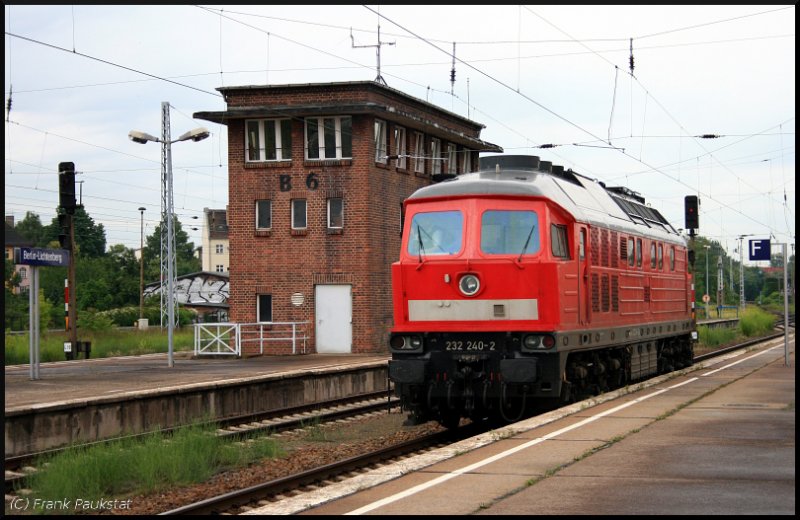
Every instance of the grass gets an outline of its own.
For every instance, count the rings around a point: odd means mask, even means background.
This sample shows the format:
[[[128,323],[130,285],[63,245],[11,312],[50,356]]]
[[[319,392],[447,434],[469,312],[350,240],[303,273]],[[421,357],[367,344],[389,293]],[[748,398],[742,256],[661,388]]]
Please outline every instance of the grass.
[[[740,316],[739,323],[736,328],[710,328],[706,326],[698,326],[699,343],[696,353],[704,348],[708,349],[724,345],[733,343],[744,338],[765,335],[773,330],[775,319],[774,315],[755,307],[748,307]]]
[[[168,331],[159,327],[152,327],[145,331],[112,329],[107,331],[78,331],[78,341],[91,341],[90,358],[97,358],[155,353],[164,353],[168,351]],[[66,359],[62,345],[70,339],[66,332],[48,332],[40,335],[40,362],[62,361]],[[24,364],[29,362],[29,334],[16,335],[5,334],[5,346],[4,351],[5,365]],[[175,351],[193,351],[194,331],[190,325],[174,329],[173,344]],[[76,357],[83,358],[84,354],[77,354]]]
[[[266,438],[252,438],[244,442],[233,442],[219,438],[214,433],[216,427],[212,424],[197,424],[176,430],[167,440],[162,433],[153,433],[142,439],[127,439],[87,448],[76,448],[39,460],[34,464],[40,469],[29,478],[28,486],[32,491],[31,500],[62,500],[66,497],[79,497],[87,501],[151,493],[163,488],[202,482],[224,469],[243,466],[265,457],[274,458],[284,455],[282,448],[273,440]]]

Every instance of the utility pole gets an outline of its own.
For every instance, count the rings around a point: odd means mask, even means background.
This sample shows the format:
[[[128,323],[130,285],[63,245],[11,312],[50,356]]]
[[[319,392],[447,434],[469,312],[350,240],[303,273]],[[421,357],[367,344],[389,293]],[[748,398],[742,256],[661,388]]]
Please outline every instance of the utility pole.
[[[76,252],[74,217],[76,204],[75,197],[75,167],[73,162],[61,162],[59,166],[59,204],[64,213],[62,219],[60,215],[58,219],[65,224],[67,235],[64,239],[65,244],[70,252],[71,260],[68,266],[67,292],[65,304],[67,305],[67,325],[72,354],[77,353],[76,272],[75,250]]]
[[[143,245],[143,214],[146,209],[145,207],[138,207],[141,216],[140,233],[140,307],[138,327],[136,328],[142,328],[143,312]]]

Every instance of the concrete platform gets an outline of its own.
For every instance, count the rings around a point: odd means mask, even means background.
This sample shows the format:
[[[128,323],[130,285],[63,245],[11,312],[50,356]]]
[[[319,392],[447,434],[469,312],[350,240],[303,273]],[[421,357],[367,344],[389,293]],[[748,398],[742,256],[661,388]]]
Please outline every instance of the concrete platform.
[[[783,338],[698,364],[677,375],[661,377],[481,435],[359,475],[325,488],[252,510],[246,514],[289,514],[322,515],[357,514],[392,515],[526,515],[787,514],[795,514],[795,393],[794,334],[790,338],[790,366],[785,366]]]
[[[388,389],[388,355],[335,354],[316,354],[243,358],[210,358],[193,359],[183,354],[175,354],[173,367],[169,367],[166,354],[42,363],[38,380],[31,380],[28,364],[5,367],[5,457],[12,456],[78,442],[84,442],[162,427],[170,427],[209,417],[224,418],[307,404]]]

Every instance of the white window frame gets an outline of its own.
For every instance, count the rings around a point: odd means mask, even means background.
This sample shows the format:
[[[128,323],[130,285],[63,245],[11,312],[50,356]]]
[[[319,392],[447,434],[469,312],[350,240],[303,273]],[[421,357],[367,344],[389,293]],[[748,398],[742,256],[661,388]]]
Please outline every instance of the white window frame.
[[[415,132],[414,166],[414,171],[418,173],[425,173],[425,165],[424,134],[419,132]]]
[[[437,138],[431,138],[431,151],[430,155],[432,160],[431,171],[432,175],[442,174],[441,147],[441,140]]]
[[[395,144],[395,150],[398,157],[396,164],[396,169],[407,169],[407,163],[408,155],[406,143],[406,129],[403,127],[395,126],[394,130]]]
[[[447,154],[448,160],[447,169],[447,173],[452,174],[458,174],[458,161],[457,146],[453,143],[447,143]]]
[[[222,264],[216,264],[216,268],[215,271],[218,272],[224,272],[224,265]]]
[[[310,161],[319,160],[332,160],[351,159],[352,151],[352,116],[324,116],[326,117],[306,118],[304,122],[304,141],[305,159]],[[318,134],[317,157],[311,157],[309,154],[308,131],[308,122],[312,120],[316,121]],[[334,128],[335,150],[332,150],[335,155],[327,155],[326,138],[324,121],[331,119],[334,121]],[[343,136],[342,125],[342,121],[346,119],[350,121],[350,135]],[[350,155],[347,156],[343,155],[343,142],[347,140],[350,144]]]
[[[332,197],[327,200],[327,221],[329,229],[342,229],[344,222],[344,203],[342,197]],[[340,218],[341,224],[337,226],[332,225],[331,202],[334,200],[340,200]]]
[[[307,212],[308,206],[307,199],[291,199],[291,229],[296,230],[303,230],[307,229],[308,223],[308,217]],[[295,225],[296,209],[296,203],[303,201],[303,205],[304,213],[303,218],[306,225],[301,227]]]
[[[375,160],[376,163],[384,164],[388,164],[387,122],[379,119],[375,119],[374,132]]]
[[[215,244],[215,253],[218,254],[223,254],[224,252],[224,245],[222,244]]]
[[[258,199],[255,203],[255,228],[261,230],[268,229],[272,228],[272,199]],[[269,227],[259,227],[259,202],[263,202],[269,202]]]
[[[283,147],[283,141],[282,122],[292,120],[285,118],[279,119],[253,119],[245,120],[245,161],[249,163],[286,161],[291,159],[291,122],[288,135],[289,141],[287,147]],[[272,124],[274,131],[276,158],[270,159],[266,159],[266,138],[265,125]],[[252,159],[250,155],[250,134],[249,127],[251,122],[258,122],[258,141],[257,146],[258,158]]]

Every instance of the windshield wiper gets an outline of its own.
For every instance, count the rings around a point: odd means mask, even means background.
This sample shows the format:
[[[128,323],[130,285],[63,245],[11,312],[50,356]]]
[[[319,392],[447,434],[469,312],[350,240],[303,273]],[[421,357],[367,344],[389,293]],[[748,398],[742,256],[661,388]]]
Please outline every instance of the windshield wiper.
[[[526,250],[528,246],[534,230],[536,225],[535,221],[531,228],[524,245],[520,254],[517,260],[518,263],[521,262],[522,257]]]
[[[424,248],[419,224],[417,224],[418,242],[418,246],[419,262],[422,263],[422,256],[424,253]]]

